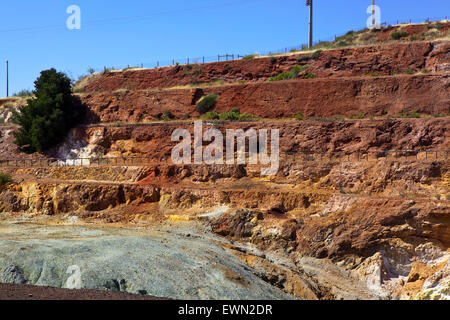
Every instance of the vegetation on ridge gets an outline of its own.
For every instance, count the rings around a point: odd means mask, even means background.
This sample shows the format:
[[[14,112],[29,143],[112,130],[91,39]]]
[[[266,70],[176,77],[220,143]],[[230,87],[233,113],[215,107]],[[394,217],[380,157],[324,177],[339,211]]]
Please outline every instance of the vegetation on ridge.
[[[84,117],[84,113],[82,108],[76,104],[71,89],[71,81],[65,73],[58,72],[54,69],[42,71],[40,76],[35,82],[34,97],[27,100],[27,104],[18,110],[13,112],[12,122],[21,126],[19,130],[14,132],[15,142],[26,153],[40,152],[45,151],[63,141],[70,129],[80,123]]]

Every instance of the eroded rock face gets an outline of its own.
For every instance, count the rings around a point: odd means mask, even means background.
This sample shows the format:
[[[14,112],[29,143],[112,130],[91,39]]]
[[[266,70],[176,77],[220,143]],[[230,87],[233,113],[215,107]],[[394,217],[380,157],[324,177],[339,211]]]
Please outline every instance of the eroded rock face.
[[[450,102],[448,97],[449,75],[426,75],[353,78],[337,79],[317,79],[310,81],[302,80],[298,81],[261,83],[216,87],[203,89],[205,95],[210,94],[221,95],[214,110],[221,113],[230,111],[234,108],[239,108],[241,112],[264,118],[293,118],[300,110],[308,117],[354,116],[360,114],[367,116],[395,116],[405,112],[415,111],[426,114],[448,114]],[[124,121],[133,122],[158,120],[168,109],[176,119],[198,118],[199,114],[192,102],[196,93],[190,89],[174,89],[159,91],[129,91],[90,93],[81,96],[82,100],[101,122],[113,122]]]
[[[202,82],[208,83],[220,79],[230,82],[235,82],[239,80],[258,82],[264,82],[270,77],[277,75],[282,72],[289,71],[294,66],[300,64],[308,64],[310,71],[315,73],[319,77],[333,77],[366,76],[372,72],[376,72],[381,75],[388,75],[394,73],[403,73],[408,67],[418,71],[426,67],[431,71],[441,71],[444,64],[450,62],[448,55],[448,42],[433,43],[429,42],[337,49],[322,52],[317,60],[307,59],[300,62],[296,60],[304,55],[295,55],[278,57],[275,62],[270,58],[262,58],[246,60],[238,60],[201,65],[181,66],[143,70],[132,70],[120,72],[108,72],[90,81],[84,88],[86,92],[111,91],[120,89],[133,90],[164,88]]]

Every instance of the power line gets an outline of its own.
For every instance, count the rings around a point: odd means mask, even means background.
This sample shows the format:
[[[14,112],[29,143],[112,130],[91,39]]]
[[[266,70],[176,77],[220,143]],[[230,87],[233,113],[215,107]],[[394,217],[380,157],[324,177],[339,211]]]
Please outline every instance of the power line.
[[[195,12],[200,10],[204,10],[213,9],[230,6],[237,5],[249,2],[260,2],[266,0],[238,0],[240,1],[235,1],[219,4],[180,9],[156,12],[147,15],[137,16],[123,17],[95,20],[88,22],[84,22],[82,26],[92,26],[115,22],[129,22],[145,20],[151,18],[158,16],[168,15],[180,13],[191,12]],[[4,30],[0,30],[0,33],[9,32],[34,31],[38,31],[52,29],[59,29],[66,28],[66,24],[59,24],[57,25],[40,26],[21,28]]]

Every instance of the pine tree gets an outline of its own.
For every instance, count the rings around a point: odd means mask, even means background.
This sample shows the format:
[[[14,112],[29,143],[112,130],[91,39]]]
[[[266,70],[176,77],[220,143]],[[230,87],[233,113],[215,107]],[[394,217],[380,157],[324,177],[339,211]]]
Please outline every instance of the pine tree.
[[[15,143],[25,152],[29,153],[45,151],[61,142],[67,135],[70,129],[80,123],[85,115],[82,107],[76,103],[71,90],[71,81],[64,73],[58,72],[54,69],[41,71],[40,77],[35,82],[34,98],[27,100],[27,105],[19,109],[19,111],[14,113],[12,121],[22,127],[14,133],[15,137]]]

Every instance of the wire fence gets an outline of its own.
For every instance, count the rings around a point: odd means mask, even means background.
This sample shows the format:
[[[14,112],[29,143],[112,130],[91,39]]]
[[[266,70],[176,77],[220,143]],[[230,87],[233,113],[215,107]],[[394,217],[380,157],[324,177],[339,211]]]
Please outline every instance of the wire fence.
[[[112,70],[119,70],[139,68],[143,68],[150,69],[173,66],[179,65],[202,64],[216,62],[237,60],[254,55],[258,55],[265,56],[277,54],[278,55],[285,55],[294,52],[308,50],[308,46],[307,42],[302,44],[275,49],[258,51],[243,53],[225,53],[212,56],[191,57],[162,60],[158,60],[150,62],[145,62],[112,67],[105,66],[102,68],[90,68],[89,72],[91,73]],[[393,26],[401,24],[424,23],[430,23],[436,21],[448,21],[448,16],[443,16],[441,17],[431,17],[419,19],[413,19],[389,21],[382,22],[381,26],[385,27],[389,26]],[[317,45],[322,43],[334,41],[345,34],[336,35],[318,39],[312,44]],[[367,28],[367,26],[361,26],[356,30],[361,30]]]
[[[318,153],[308,152],[286,153],[280,153],[279,158],[280,162],[300,162],[329,161],[352,162],[363,162],[383,160],[388,161],[431,161],[448,160],[450,150],[406,151],[390,151],[365,151],[343,152],[330,152]],[[163,165],[173,165],[170,157],[158,159],[151,157],[92,157],[90,158],[76,158],[64,159],[52,158],[30,159],[4,159],[0,160],[0,167],[13,167],[17,168],[40,167],[72,167],[95,166],[140,166]],[[250,155],[247,151],[245,158],[245,163],[250,163]]]

